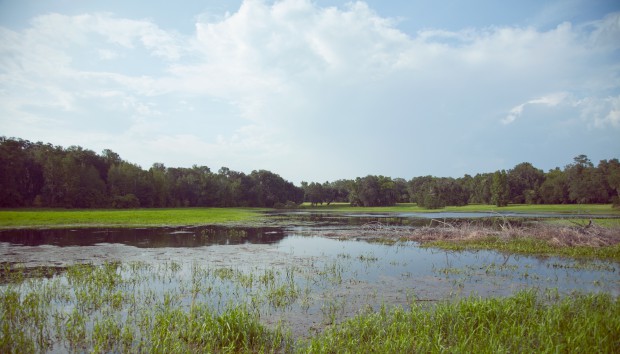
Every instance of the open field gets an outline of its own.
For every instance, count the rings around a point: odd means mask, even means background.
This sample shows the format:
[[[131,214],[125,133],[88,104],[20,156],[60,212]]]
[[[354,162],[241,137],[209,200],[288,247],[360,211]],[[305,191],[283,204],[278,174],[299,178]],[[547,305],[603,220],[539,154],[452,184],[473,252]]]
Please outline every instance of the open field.
[[[254,222],[262,217],[265,209],[227,208],[172,208],[170,209],[141,209],[119,210],[66,210],[48,209],[0,210],[0,228],[40,228],[95,227],[125,227],[198,225],[231,224],[247,223]]]
[[[252,224],[264,217],[263,212],[271,209],[251,208],[170,208],[166,209],[130,209],[126,210],[94,209],[28,209],[0,210],[0,228],[51,228],[74,227],[95,227],[99,226],[112,227],[172,226],[191,225],[230,224]],[[424,213],[431,212],[504,212],[527,213],[549,213],[589,215],[620,215],[620,211],[606,204],[570,205],[512,205],[500,208],[492,205],[471,205],[460,207],[448,207],[441,209],[431,210],[422,208],[410,203],[400,204],[390,207],[353,207],[346,203],[333,203],[329,205],[311,207],[307,202],[299,208],[309,211],[373,213],[408,212]],[[606,220],[600,219],[600,225],[609,224],[613,226],[618,225],[618,220]],[[569,221],[560,221],[567,225]]]

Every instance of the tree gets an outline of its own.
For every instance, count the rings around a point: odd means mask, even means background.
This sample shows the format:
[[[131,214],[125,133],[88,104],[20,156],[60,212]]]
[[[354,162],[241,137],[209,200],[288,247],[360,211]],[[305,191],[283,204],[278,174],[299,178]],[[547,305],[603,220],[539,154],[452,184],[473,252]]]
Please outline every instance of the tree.
[[[608,160],[602,160],[599,164],[598,168],[600,172],[604,177],[607,184],[608,195],[611,196],[610,200],[614,207],[620,207],[620,161],[617,159]]]
[[[569,202],[567,176],[560,168],[555,168],[546,173],[544,182],[541,185],[539,189],[539,196],[543,204],[564,204]]]
[[[492,200],[492,196],[491,189],[493,178],[493,174],[486,173],[484,174],[476,174],[473,178],[471,185],[471,189],[469,202],[473,203],[490,204]]]
[[[311,203],[312,206],[323,203],[325,198],[324,187],[320,184],[315,182],[311,182],[313,183],[308,184],[305,190],[305,195],[304,200]]]
[[[507,174],[505,170],[497,171],[493,174],[493,181],[491,190],[492,196],[492,200],[495,205],[499,207],[503,207],[508,205],[510,192]]]
[[[582,204],[593,203],[608,203],[609,197],[606,186],[606,182],[603,176],[599,170],[595,168],[586,155],[580,155],[574,158],[574,163],[566,167],[566,172],[568,185],[569,197],[571,202]]]
[[[514,168],[508,171],[508,181],[510,193],[509,199],[513,203],[525,203],[532,204],[538,202],[538,198],[537,194],[540,187],[544,180],[544,171],[535,168],[529,163],[525,162],[515,166]]]

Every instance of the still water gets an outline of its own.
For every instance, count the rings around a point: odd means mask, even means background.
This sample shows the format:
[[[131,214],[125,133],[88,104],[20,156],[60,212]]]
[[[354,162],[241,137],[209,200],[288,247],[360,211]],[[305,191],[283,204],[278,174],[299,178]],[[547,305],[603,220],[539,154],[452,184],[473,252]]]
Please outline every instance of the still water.
[[[301,335],[317,330],[328,322],[330,317],[346,318],[365,308],[377,308],[382,305],[409,305],[412,301],[431,302],[472,295],[489,296],[505,296],[521,289],[535,289],[543,293],[550,291],[565,294],[573,291],[608,292],[615,296],[620,295],[620,265],[612,262],[584,262],[553,257],[532,257],[487,251],[453,252],[421,247],[416,242],[400,242],[390,245],[359,240],[340,240],[320,236],[323,227],[336,227],[332,223],[311,226],[298,226],[250,228],[201,227],[133,229],[25,230],[0,230],[0,261],[5,267],[18,265],[26,268],[53,267],[59,270],[53,277],[62,277],[62,268],[77,263],[101,264],[107,262],[151,264],[155,267],[173,263],[178,267],[176,274],[165,282],[154,279],[148,287],[162,292],[176,287],[195,276],[196,267],[209,270],[216,275],[225,270],[231,274],[263,276],[268,273],[293,287],[296,293],[284,306],[266,302],[261,306],[262,320],[270,325],[280,321],[290,324],[294,331]],[[236,301],[249,302],[256,292],[239,281],[240,277],[214,276],[208,283],[219,288],[217,297],[206,296],[200,300],[217,306]],[[341,227],[355,228],[354,222]]]

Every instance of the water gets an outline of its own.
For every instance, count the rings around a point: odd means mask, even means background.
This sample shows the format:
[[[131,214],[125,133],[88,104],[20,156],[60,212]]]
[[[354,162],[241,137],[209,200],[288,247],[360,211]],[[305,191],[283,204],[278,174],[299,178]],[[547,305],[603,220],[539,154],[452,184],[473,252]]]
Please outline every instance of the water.
[[[297,294],[284,307],[264,300],[259,306],[262,321],[270,325],[282,321],[290,325],[295,333],[302,335],[317,331],[329,323],[331,317],[346,318],[366,308],[377,308],[382,305],[408,306],[412,301],[433,302],[472,295],[489,296],[505,296],[522,289],[536,289],[542,292],[555,291],[564,294],[574,291],[607,292],[615,296],[620,295],[619,263],[591,261],[584,262],[554,257],[532,257],[487,251],[453,252],[420,247],[416,242],[401,242],[389,245],[358,240],[339,240],[320,236],[320,230],[336,226],[354,229],[357,222],[339,220],[315,223],[312,227],[298,226],[259,228],[191,227],[177,228],[54,230],[0,230],[0,260],[3,264],[20,265],[27,268],[54,267],[59,270],[49,276],[62,277],[62,267],[77,263],[99,264],[113,262],[150,264],[156,268],[173,263],[180,265],[174,276],[162,281],[154,277],[148,287],[160,293],[183,286],[195,276],[196,267],[206,269],[211,276],[204,283],[219,290],[199,299],[219,308],[231,302],[249,303],[255,299],[257,287],[244,285],[241,280],[243,276],[272,274],[277,284],[294,288]],[[223,276],[222,270],[230,273],[231,277]],[[187,304],[194,299],[185,298]]]

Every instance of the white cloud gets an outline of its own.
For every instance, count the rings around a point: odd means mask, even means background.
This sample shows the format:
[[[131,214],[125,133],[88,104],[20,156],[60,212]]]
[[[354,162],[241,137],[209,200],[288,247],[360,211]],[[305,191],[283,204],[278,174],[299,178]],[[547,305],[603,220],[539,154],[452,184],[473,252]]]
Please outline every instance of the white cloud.
[[[575,106],[581,110],[581,117],[591,126],[598,128],[620,128],[620,95],[615,97],[595,98],[588,98],[575,102]]]
[[[526,102],[516,106],[511,109],[509,114],[503,119],[502,118],[502,123],[507,124],[513,123],[515,120],[521,116],[525,107],[529,105],[542,105],[550,107],[556,106],[566,100],[569,95],[565,92],[560,92],[530,100]]]
[[[431,28],[410,34],[399,31],[397,21],[382,17],[361,1],[342,7],[321,7],[308,0],[285,0],[274,2],[246,0],[238,11],[222,17],[198,16],[195,33],[188,37],[162,28],[149,20],[133,20],[105,13],[72,16],[53,14],[36,17],[28,28],[19,31],[0,28],[0,122],[14,134],[28,138],[27,122],[39,119],[41,134],[54,132],[60,137],[89,133],[127,149],[120,154],[148,166],[156,160],[173,165],[202,157],[225,164],[227,160],[248,168],[269,168],[284,175],[323,176],[316,166],[330,166],[330,173],[344,177],[375,172],[389,174],[389,165],[399,165],[383,157],[393,152],[403,164],[433,164],[433,157],[411,156],[406,152],[434,145],[437,156],[472,155],[477,152],[452,146],[472,146],[505,125],[535,111],[534,106],[574,110],[565,119],[581,118],[581,123],[595,129],[618,128],[618,97],[611,93],[620,90],[619,67],[613,56],[620,46],[619,12],[586,24],[563,23],[544,31],[531,27],[501,27],[471,28],[455,31]],[[292,155],[303,156],[308,163],[301,164],[290,160]],[[66,132],[78,121],[88,121],[72,132]],[[427,169],[423,173],[442,173]]]

